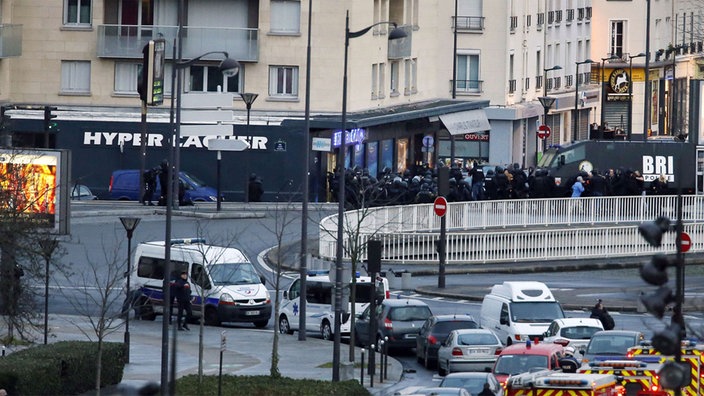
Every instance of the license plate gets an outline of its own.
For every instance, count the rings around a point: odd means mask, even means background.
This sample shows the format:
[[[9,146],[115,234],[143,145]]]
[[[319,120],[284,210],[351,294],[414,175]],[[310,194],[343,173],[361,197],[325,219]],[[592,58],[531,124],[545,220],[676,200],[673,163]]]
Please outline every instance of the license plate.
[[[255,316],[260,314],[260,311],[256,310],[251,310],[253,311],[246,311],[245,314],[247,316]]]
[[[487,354],[489,353],[489,349],[470,349],[469,351],[468,349],[468,354]]]
[[[417,334],[406,334],[405,337],[407,339],[413,339],[417,338]]]

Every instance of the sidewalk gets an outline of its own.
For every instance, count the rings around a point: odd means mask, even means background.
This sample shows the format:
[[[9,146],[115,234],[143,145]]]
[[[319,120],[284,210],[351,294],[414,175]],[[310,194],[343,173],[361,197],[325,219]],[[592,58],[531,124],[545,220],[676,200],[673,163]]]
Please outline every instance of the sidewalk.
[[[227,346],[222,358],[223,375],[269,375],[273,340],[273,332],[269,330],[255,330],[244,325],[240,327],[218,327],[204,326],[203,331],[204,346],[203,357],[203,374],[217,376],[220,368],[220,354],[221,336],[224,331]],[[111,395],[134,394],[135,390],[150,382],[159,383],[161,376],[162,322],[158,316],[156,321],[130,320],[130,363],[126,365],[122,382],[117,386],[108,387],[101,390],[101,395]],[[298,341],[298,332],[293,335],[279,335],[279,371],[283,377],[332,380],[332,369],[333,343],[309,336],[306,341]],[[191,331],[177,331],[177,377],[198,373],[199,337],[199,325],[191,325]],[[49,320],[50,332],[49,342],[69,340],[89,340],[83,333],[93,334],[92,328],[84,316],[52,315]],[[401,380],[403,368],[397,360],[389,358],[388,379],[381,384],[377,375],[374,380],[374,388],[369,388],[370,378],[365,375],[364,384],[372,394],[381,394],[383,390]],[[112,342],[123,342],[124,328],[120,328],[117,332],[110,334],[106,340]],[[341,361],[347,361],[349,346],[343,343],[340,349]],[[360,380],[361,367],[353,370],[353,378]],[[360,362],[360,349],[356,348],[356,361]],[[344,380],[342,368],[340,374]],[[86,396],[95,393],[90,391]]]

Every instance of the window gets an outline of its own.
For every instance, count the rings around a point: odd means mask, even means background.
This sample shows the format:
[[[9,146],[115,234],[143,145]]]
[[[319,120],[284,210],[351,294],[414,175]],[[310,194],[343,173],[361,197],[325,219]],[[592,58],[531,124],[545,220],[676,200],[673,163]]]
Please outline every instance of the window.
[[[398,61],[392,61],[390,65],[391,66],[390,87],[390,92],[392,96],[398,95],[399,79],[399,70],[400,66]]]
[[[479,55],[478,51],[473,53],[457,54],[457,66],[456,87],[457,91],[464,92],[473,92],[477,93],[480,92],[480,86]]]
[[[90,94],[90,89],[91,65],[90,61],[62,61],[61,68],[61,93],[68,94]]]
[[[380,99],[385,98],[385,67],[386,67],[385,63],[380,63],[379,66],[379,81],[378,85],[379,87],[378,98]]]
[[[555,13],[555,21],[556,23],[560,23],[563,19],[563,11],[561,10],[557,10]]]
[[[537,25],[540,26],[544,25],[545,23],[545,13],[542,12],[537,14]]]
[[[188,75],[189,80],[184,89],[189,92],[230,92],[235,93],[240,92],[240,79],[243,74],[242,65],[238,74],[234,76],[225,79],[218,66],[206,66],[196,65],[191,67]]]
[[[530,27],[531,25],[531,21],[532,23],[531,18],[532,16],[529,14],[530,15],[526,15],[526,27]]]
[[[610,38],[610,53],[622,57],[624,49],[625,35],[626,21],[620,20],[611,21]]]
[[[300,34],[300,0],[271,0],[271,9],[270,32],[282,34]]]
[[[516,16],[511,16],[510,19],[510,29],[512,32],[515,31],[518,25],[518,17]]]
[[[122,95],[138,95],[137,88],[139,75],[142,65],[141,63],[115,62],[114,89],[114,93]],[[164,64],[164,93],[171,95],[171,63]]]
[[[549,11],[548,14],[548,24],[552,24],[555,20],[555,12],[553,11]]]
[[[567,12],[567,21],[569,22],[574,20],[574,9],[568,9]]]
[[[91,26],[91,0],[65,0],[64,7],[64,25],[79,26]]]
[[[371,84],[371,98],[376,100],[377,96],[378,84],[378,64],[374,64],[372,65]]]
[[[405,76],[404,95],[409,95],[413,94],[417,92],[416,86],[417,76],[417,58],[405,60]]]
[[[591,19],[592,15],[592,7],[587,7],[585,8],[586,12],[586,19],[589,20]]]
[[[270,69],[269,96],[287,97],[298,97],[298,66],[271,66]]]

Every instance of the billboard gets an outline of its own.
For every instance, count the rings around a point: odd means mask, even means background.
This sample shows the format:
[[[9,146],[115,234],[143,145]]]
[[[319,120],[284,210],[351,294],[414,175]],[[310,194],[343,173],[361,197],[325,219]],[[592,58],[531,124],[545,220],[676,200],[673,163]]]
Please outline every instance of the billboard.
[[[9,149],[0,149],[0,210],[5,213],[4,217],[21,216],[33,221],[41,228],[45,228],[50,232],[61,234],[69,234],[69,190],[69,152],[64,150]]]

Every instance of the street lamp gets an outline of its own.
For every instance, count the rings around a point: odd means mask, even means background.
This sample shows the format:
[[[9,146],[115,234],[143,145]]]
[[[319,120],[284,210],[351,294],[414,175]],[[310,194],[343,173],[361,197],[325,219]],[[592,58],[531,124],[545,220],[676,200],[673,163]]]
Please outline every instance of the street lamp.
[[[550,109],[553,105],[557,98],[544,96],[538,98],[544,110],[544,125],[548,126],[547,125],[547,119],[548,113]],[[539,153],[538,146],[538,134],[536,131],[536,168],[538,163],[539,158],[538,157]]]
[[[388,41],[404,38],[408,35],[393,22],[387,21],[379,22],[357,31],[351,32],[349,28],[349,9],[346,13],[343,76],[341,122],[341,136],[337,162],[338,174],[338,204],[336,254],[335,283],[334,341],[333,346],[333,366],[332,381],[337,383],[340,379],[340,347],[341,339],[340,335],[342,312],[342,275],[343,271],[342,262],[344,251],[343,241],[344,233],[343,223],[345,204],[345,165],[346,143],[347,89],[348,47],[350,39],[360,37],[376,26],[385,24],[395,27],[389,32]]]
[[[574,142],[578,140],[578,117],[579,111],[578,107],[579,99],[579,66],[583,64],[590,64],[594,62],[590,59],[585,60],[580,62],[576,62],[575,83],[575,98],[574,105],[573,128],[573,132],[572,141]]]
[[[561,70],[563,68],[558,65],[552,66],[554,67],[544,69],[544,78],[545,80],[543,84],[543,97],[547,97],[547,73],[551,71]],[[552,105],[555,100],[554,98],[546,110],[545,105],[541,99],[541,103],[544,108],[544,112],[543,125],[547,125],[547,117],[549,109]],[[538,135],[536,131],[535,146],[536,144],[536,168],[538,163],[539,158],[538,157],[539,150],[538,145],[539,144],[538,139]],[[546,140],[543,140],[543,150],[547,149],[546,148]]]
[[[621,59],[616,55],[612,53],[609,57],[605,58],[601,58],[601,66],[600,73],[601,79],[600,83],[601,89],[601,102],[600,104],[601,108],[600,115],[599,138],[601,140],[603,140],[605,127],[605,109],[606,93],[604,77],[605,77],[604,69],[606,61]]]
[[[628,108],[629,115],[627,129],[627,140],[631,142],[632,134],[632,126],[633,98],[632,94],[633,84],[633,72],[632,74],[633,66],[633,58],[645,57],[647,55],[642,52],[638,54],[633,56],[629,56],[629,89],[628,93],[629,97]]]
[[[172,270],[171,261],[171,241],[172,219],[174,196],[178,196],[178,178],[174,176],[174,168],[178,172],[179,144],[180,138],[181,103],[183,79],[182,69],[186,68],[205,57],[212,54],[222,54],[226,58],[219,64],[219,69],[224,77],[233,77],[239,72],[240,65],[236,60],[229,58],[229,54],[224,51],[210,51],[188,61],[181,61],[181,44],[177,52],[175,47],[174,52],[179,60],[173,62],[172,73],[172,86],[177,81],[176,94],[176,100],[171,100],[170,119],[170,124],[172,128],[172,137],[169,154],[170,160],[167,169],[167,179],[169,183],[167,196],[165,228],[164,280],[162,286],[164,298],[164,319],[162,324],[161,367],[161,393],[165,395],[171,393],[169,389],[172,385],[169,380],[168,364],[169,352],[169,317],[171,310],[170,275]],[[179,38],[173,43],[176,48],[176,43],[181,41],[182,29],[182,19],[179,14]],[[171,370],[175,372],[175,358]],[[177,71],[179,75],[178,81],[175,80]],[[171,380],[175,379],[173,374]]]
[[[250,136],[250,113],[252,105],[259,95],[255,93],[239,93],[246,106],[247,114],[246,128],[246,132],[248,137]],[[249,178],[248,171],[249,167],[248,165],[248,161],[245,161],[245,173],[244,196],[244,202],[247,203],[249,202],[249,193],[248,184]],[[218,197],[218,204],[220,201],[220,197]]]
[[[130,345],[129,322],[130,313],[133,303],[130,286],[131,284],[131,241],[133,234],[141,219],[137,217],[120,217],[120,220],[127,234],[128,245],[127,266],[126,300],[129,303],[126,305],[127,309],[125,313],[125,325],[124,342],[126,346],[126,362],[129,363],[130,359]]]
[[[46,236],[46,238],[41,238],[38,242],[40,246],[42,256],[45,261],[45,285],[44,318],[44,344],[46,345],[48,341],[48,308],[49,286],[49,269],[50,263],[53,253],[58,246],[59,242],[56,238]]]

